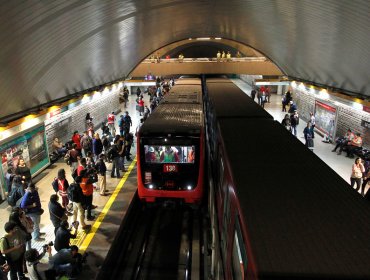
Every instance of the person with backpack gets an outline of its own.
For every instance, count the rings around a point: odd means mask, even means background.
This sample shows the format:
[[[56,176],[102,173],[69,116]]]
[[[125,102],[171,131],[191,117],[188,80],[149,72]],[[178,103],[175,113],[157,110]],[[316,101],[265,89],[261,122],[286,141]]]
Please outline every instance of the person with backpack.
[[[131,125],[132,127],[132,120],[130,116],[128,111],[126,111],[124,116],[125,132],[126,133],[128,133],[130,130]]]
[[[10,206],[15,206],[20,204],[20,199],[24,196],[25,192],[22,182],[22,179],[20,175],[15,175],[13,181],[11,188],[11,190],[8,196],[7,201]]]
[[[115,140],[114,144],[112,145],[108,151],[108,159],[113,162],[112,166],[111,177],[112,178],[118,177],[117,178],[121,177],[119,169],[119,163],[120,157],[118,148],[117,143],[118,140]],[[115,175],[116,173],[116,177]]]
[[[30,249],[31,247],[31,243],[32,235],[30,234],[32,233],[33,229],[32,229],[31,233],[29,232],[26,226],[22,223],[20,215],[21,216],[22,214],[25,218],[24,212],[22,211],[12,211],[9,217],[9,222],[13,222],[16,223],[18,230],[21,231],[25,238],[27,249]]]
[[[65,170],[63,169],[59,169],[58,172],[57,179],[56,177],[52,183],[52,184],[54,191],[59,194],[59,195],[62,199],[62,202],[63,208],[68,210],[69,212],[69,206],[68,208],[69,202],[69,198],[68,200],[67,192],[69,185],[68,181],[66,178]]]
[[[124,116],[122,115],[120,115],[120,118],[118,122],[119,127],[120,131],[120,136],[123,136],[124,134],[125,125]]]
[[[39,195],[35,185],[36,184],[30,183],[27,189],[25,194],[22,199],[20,206],[23,210],[24,209],[27,214],[32,220],[34,224],[33,240],[38,241],[44,241],[45,239],[40,237],[40,236],[46,234],[40,232],[40,225],[41,215],[42,215],[44,211],[41,207],[41,204]]]
[[[105,155],[104,154],[100,154],[99,159],[96,164],[95,167],[96,170],[98,175],[98,183],[100,191],[100,195],[103,196],[107,195],[106,194],[106,173],[107,169],[104,161],[105,157]]]
[[[22,232],[18,230],[17,224],[13,222],[6,222],[4,227],[6,234],[0,240],[0,250],[6,257],[10,270],[10,280],[16,280],[27,279],[24,274],[23,267],[25,249],[25,245],[26,241],[25,236]]]
[[[80,162],[80,166],[77,169],[77,176],[79,176],[80,186],[82,190],[83,196],[83,201],[86,208],[87,214],[87,220],[91,221],[95,218],[91,213],[92,208],[93,210],[93,203],[92,205],[93,197],[93,184],[89,179],[90,171],[87,167],[86,158],[81,158]]]
[[[68,190],[68,197],[71,202],[72,200],[73,206],[73,223],[74,225],[77,221],[77,216],[79,216],[79,221],[82,227],[82,229],[87,230],[91,228],[91,226],[90,225],[86,225],[85,220],[85,211],[82,204],[83,204],[83,193],[79,183],[81,179],[78,177],[76,182],[70,184],[70,186]]]
[[[76,144],[75,148],[78,152],[80,156],[81,154],[81,149],[82,151],[81,142],[81,137],[79,133],[77,132],[79,131],[74,131],[72,138],[73,143]]]

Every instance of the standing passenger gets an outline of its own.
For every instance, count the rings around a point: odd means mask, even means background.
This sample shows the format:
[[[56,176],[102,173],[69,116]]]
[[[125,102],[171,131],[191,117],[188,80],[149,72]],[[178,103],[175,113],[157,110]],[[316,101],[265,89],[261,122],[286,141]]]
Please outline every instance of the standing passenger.
[[[306,142],[305,144],[312,152],[314,148],[314,143],[312,135],[312,129],[311,124],[312,123],[308,122],[306,127],[305,128],[303,132],[304,133],[304,137]]]
[[[360,158],[356,158],[355,162],[352,166],[352,171],[350,180],[351,182],[351,187],[353,188],[356,182],[357,187],[356,189],[357,191],[360,190],[361,182],[361,180],[365,171],[365,169],[362,163]]]
[[[299,124],[299,116],[297,111],[295,111],[294,114],[293,113],[290,118],[291,120],[292,132],[296,138],[297,136],[297,127]]]
[[[115,135],[116,134],[115,127],[115,116],[114,112],[111,112],[111,114],[108,114],[107,119],[108,127],[112,135]]]

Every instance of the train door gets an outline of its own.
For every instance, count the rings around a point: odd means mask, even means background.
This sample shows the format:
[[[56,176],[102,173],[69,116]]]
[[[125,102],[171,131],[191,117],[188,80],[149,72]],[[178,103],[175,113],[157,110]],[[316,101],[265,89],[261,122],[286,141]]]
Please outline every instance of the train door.
[[[247,256],[246,249],[246,245],[243,239],[243,238],[239,221],[239,216],[237,215],[235,220],[234,233],[234,237],[232,249],[231,267],[232,273],[232,279],[242,280],[246,279],[246,274],[248,261]]]

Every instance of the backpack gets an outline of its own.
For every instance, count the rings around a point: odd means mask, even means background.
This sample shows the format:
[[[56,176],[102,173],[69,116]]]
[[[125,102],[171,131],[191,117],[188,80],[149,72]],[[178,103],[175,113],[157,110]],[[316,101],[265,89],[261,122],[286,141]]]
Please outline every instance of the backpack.
[[[22,197],[20,193],[19,193],[17,188],[13,188],[7,198],[7,201],[9,205],[13,207],[16,206],[17,201]]]
[[[59,189],[58,186],[59,188],[58,184],[58,180],[56,177],[52,183],[53,190],[57,193]]]
[[[73,171],[72,176],[72,177],[76,183],[80,183],[82,178],[82,176],[80,175],[78,175],[77,168]]]
[[[80,202],[81,199],[80,194],[79,188],[80,188],[78,184],[76,183],[72,183],[69,186],[68,190],[67,188],[67,196],[70,201],[75,202]]]
[[[118,155],[118,153],[116,145],[114,145],[110,147],[107,153],[108,159],[111,160],[117,157]]]

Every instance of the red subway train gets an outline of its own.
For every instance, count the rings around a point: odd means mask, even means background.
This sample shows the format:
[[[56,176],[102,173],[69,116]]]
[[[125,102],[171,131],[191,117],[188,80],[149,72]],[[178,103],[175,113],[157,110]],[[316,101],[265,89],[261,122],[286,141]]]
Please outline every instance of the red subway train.
[[[148,203],[168,201],[177,201],[189,204],[199,204],[202,200],[204,191],[203,187],[204,175],[205,139],[202,93],[200,79],[184,79],[176,84],[164,97],[159,105],[141,127],[137,138],[138,194],[141,200]]]
[[[370,205],[326,164],[276,121],[270,115],[230,81],[222,80],[208,79],[204,91],[204,96],[208,157],[209,167],[206,171],[210,180],[208,199],[211,229],[209,234],[208,251],[211,251],[208,272],[209,279],[370,279],[370,266],[368,261],[370,254]]]

